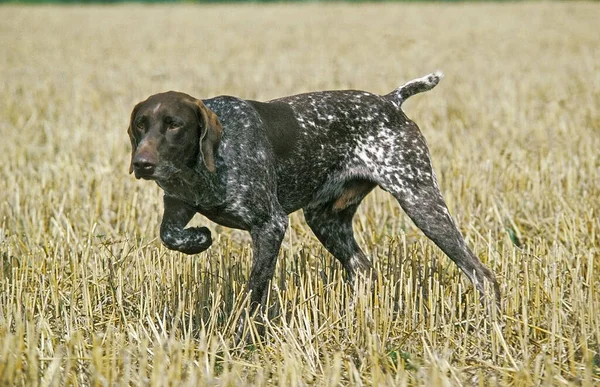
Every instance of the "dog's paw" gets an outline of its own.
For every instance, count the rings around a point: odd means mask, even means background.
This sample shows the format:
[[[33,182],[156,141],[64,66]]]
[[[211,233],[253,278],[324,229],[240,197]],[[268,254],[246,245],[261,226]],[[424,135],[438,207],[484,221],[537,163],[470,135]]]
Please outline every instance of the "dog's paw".
[[[205,227],[191,227],[183,230],[175,230],[168,228],[163,228],[161,231],[161,239],[164,245],[169,249],[179,251],[186,254],[197,254],[206,250],[212,245],[211,231]]]
[[[210,230],[206,227],[193,227],[186,229],[195,234],[193,239],[196,245],[196,250],[200,250],[197,252],[202,252],[209,248],[212,244],[212,239]]]

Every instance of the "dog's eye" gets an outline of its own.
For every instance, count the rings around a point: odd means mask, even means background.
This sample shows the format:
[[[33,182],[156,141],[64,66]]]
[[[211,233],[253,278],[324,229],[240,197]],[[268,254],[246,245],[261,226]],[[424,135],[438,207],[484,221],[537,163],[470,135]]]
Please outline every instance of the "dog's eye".
[[[167,128],[170,130],[174,130],[178,129],[182,126],[183,126],[181,122],[177,120],[170,118],[169,118],[165,120],[166,125],[167,123]]]
[[[141,122],[136,123],[136,129],[140,131],[141,132],[143,132],[145,130],[145,126],[144,126],[143,122],[139,121]]]

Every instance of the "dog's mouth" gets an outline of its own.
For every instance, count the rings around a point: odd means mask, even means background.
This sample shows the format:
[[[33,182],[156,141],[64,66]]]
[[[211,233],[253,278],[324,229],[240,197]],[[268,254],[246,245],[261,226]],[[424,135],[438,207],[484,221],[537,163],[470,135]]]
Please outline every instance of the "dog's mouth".
[[[134,174],[136,179],[150,180],[155,181],[168,180],[171,175],[172,169],[165,165],[159,165],[153,168],[134,168]]]
[[[180,172],[180,168],[176,166],[169,162],[162,162],[160,163],[143,165],[143,164],[134,165],[133,171],[136,179],[151,180],[156,182],[161,181],[165,182],[171,180],[173,176]]]
[[[150,180],[154,180],[157,178],[154,173],[154,171],[148,171],[136,169],[134,169],[134,174],[136,179]]]

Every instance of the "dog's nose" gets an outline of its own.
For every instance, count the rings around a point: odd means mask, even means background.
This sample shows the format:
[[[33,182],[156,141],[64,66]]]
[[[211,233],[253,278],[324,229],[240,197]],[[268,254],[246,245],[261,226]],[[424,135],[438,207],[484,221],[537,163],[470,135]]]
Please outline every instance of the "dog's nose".
[[[133,165],[135,170],[138,174],[143,175],[152,175],[154,172],[156,165],[157,164],[144,155],[140,155],[134,158]]]

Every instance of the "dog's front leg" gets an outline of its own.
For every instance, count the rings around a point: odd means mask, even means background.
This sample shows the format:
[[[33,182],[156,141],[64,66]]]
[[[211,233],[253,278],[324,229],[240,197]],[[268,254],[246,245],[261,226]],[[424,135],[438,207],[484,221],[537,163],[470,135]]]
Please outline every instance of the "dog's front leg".
[[[164,211],[160,229],[160,237],[166,247],[172,250],[176,250],[188,254],[197,254],[209,248],[212,244],[211,233],[206,227],[196,227],[184,228],[197,211],[193,207],[177,199],[164,195]]]
[[[288,225],[288,217],[284,212],[273,216],[266,222],[254,226],[250,229],[253,245],[253,262],[248,283],[248,290],[250,293],[250,306],[249,315],[253,315],[259,308],[264,308],[267,301],[269,284],[274,274],[278,253]],[[238,343],[243,337],[244,323],[245,319],[243,315],[238,325],[237,338]]]

